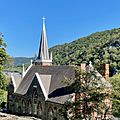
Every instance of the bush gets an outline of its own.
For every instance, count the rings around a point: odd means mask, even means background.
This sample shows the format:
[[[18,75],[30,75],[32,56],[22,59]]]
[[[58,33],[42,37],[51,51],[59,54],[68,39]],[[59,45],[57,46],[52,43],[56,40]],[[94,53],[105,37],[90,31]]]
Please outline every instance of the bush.
[[[7,91],[0,89],[0,105],[1,107],[1,103],[6,102],[7,102]]]

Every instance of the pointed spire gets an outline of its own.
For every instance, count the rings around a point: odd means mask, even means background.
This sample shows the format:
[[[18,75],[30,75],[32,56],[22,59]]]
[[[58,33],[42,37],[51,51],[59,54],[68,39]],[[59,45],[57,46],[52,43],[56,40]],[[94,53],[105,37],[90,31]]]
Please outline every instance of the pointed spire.
[[[39,51],[38,58],[38,59],[43,60],[49,60],[49,54],[48,49],[47,38],[45,24],[45,19],[43,16],[43,20],[42,31],[41,38]]]
[[[40,44],[39,51],[37,58],[35,61],[36,64],[39,64],[44,66],[45,65],[52,65],[52,55],[53,54],[49,55],[48,47],[47,38],[45,24],[45,18],[43,17],[42,31],[41,36]]]

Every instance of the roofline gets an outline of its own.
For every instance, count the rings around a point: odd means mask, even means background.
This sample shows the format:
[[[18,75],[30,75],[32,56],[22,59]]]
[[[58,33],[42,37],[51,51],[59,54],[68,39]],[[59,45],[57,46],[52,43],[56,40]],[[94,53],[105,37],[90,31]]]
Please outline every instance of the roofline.
[[[16,86],[15,80],[13,75],[11,75],[11,79],[13,83],[14,88],[14,92],[15,92],[17,87]]]
[[[24,79],[24,77],[33,65],[34,64],[31,64],[24,73],[23,77]]]
[[[38,73],[35,73],[35,75],[37,78],[41,88],[45,97],[45,102],[48,98],[48,96],[43,84]]]
[[[37,62],[47,62],[45,63],[49,62],[53,62],[52,61],[51,59],[47,60],[42,60],[38,59],[34,61]]]

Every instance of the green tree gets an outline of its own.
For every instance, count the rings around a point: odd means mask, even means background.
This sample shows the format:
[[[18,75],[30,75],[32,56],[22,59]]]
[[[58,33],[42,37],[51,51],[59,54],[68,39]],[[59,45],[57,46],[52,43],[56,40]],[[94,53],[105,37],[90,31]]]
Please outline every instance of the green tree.
[[[110,65],[110,72],[112,77],[116,72],[120,70],[120,64],[119,66],[120,56],[120,28],[116,28],[118,29],[114,29],[101,32],[97,32],[86,37],[80,38],[70,43],[65,44],[57,46],[55,46],[52,48],[50,48],[53,54],[53,64],[61,65],[60,64],[64,65],[69,64],[79,64],[84,61],[85,62],[92,61],[93,65],[95,65],[99,67],[99,65],[105,63],[109,63]],[[67,55],[67,60],[66,58]]]
[[[120,74],[118,74],[114,75],[114,76],[110,78],[110,82],[112,85],[113,87],[112,92],[111,96],[112,94],[112,111],[114,116],[116,117],[120,117]]]
[[[84,119],[87,120],[87,119],[91,120],[92,118],[92,113],[96,111],[98,115],[104,114],[104,118],[109,109],[109,105],[108,107],[104,100],[109,98],[110,94],[110,90],[106,88],[105,84],[101,79],[101,77],[98,77],[96,73],[96,71],[87,72],[82,72],[77,69],[76,72],[76,77],[74,81],[75,81],[74,83],[70,84],[71,82],[71,80],[67,79],[65,79],[65,83],[70,86],[69,91],[71,88],[71,90],[75,89],[74,90],[76,97],[75,101],[70,101],[70,99],[65,102],[64,107],[62,107],[61,112],[65,119],[68,120],[68,113],[72,114],[69,117],[70,120],[80,120]]]
[[[7,79],[5,75],[3,73],[4,67],[5,69],[5,64],[6,64],[9,57],[6,52],[6,45],[4,41],[3,40],[3,36],[4,35],[0,34],[0,104],[4,99],[6,97],[4,97],[7,84]]]

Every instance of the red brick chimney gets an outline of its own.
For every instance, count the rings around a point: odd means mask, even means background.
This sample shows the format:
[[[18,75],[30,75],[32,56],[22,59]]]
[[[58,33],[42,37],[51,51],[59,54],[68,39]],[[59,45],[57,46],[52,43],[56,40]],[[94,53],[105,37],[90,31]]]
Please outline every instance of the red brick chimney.
[[[102,74],[105,79],[108,80],[109,76],[109,64],[102,64],[101,67],[102,65],[101,70],[102,68]]]
[[[79,100],[84,98],[85,96],[85,94],[83,93],[76,93],[75,96],[75,100],[76,102],[79,101]],[[82,73],[83,71],[83,74],[86,70],[86,64],[85,63],[81,63],[80,66],[80,72]],[[80,104],[77,109],[77,112],[81,114],[83,114],[83,103],[80,103]],[[82,74],[80,77],[80,81],[84,81]]]

